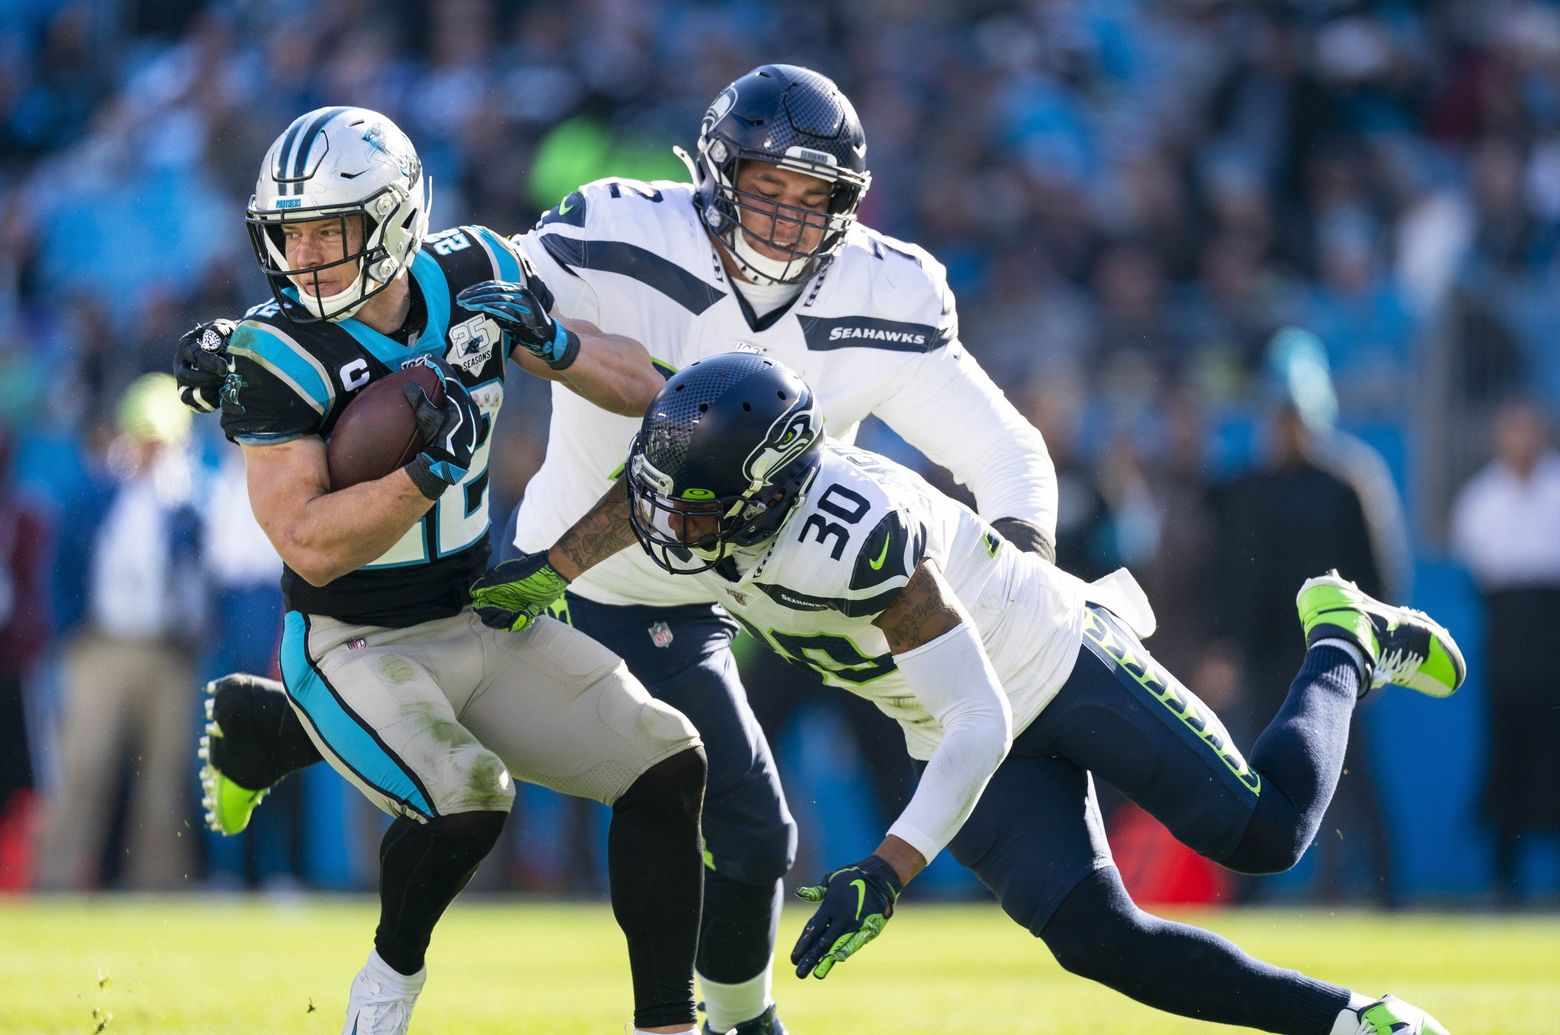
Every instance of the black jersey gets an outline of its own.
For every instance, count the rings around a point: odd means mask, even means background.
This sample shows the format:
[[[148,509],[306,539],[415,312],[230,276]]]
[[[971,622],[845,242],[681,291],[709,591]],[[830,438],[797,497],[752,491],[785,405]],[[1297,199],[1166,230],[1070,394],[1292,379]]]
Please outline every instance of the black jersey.
[[[380,558],[322,587],[314,587],[284,566],[281,585],[288,608],[362,624],[401,627],[455,614],[469,602],[468,584],[484,570],[488,555],[488,459],[492,425],[503,399],[503,380],[509,344],[489,317],[454,307],[453,297],[466,286],[492,279],[520,280],[519,260],[507,239],[485,227],[464,226],[430,236],[411,263],[412,291],[427,315],[424,327],[407,345],[354,320],[298,324],[281,314],[274,300],[251,309],[232,335],[229,347],[235,371],[224,390],[222,427],[229,440],[248,446],[273,444],[312,435],[327,439],[341,412],[364,387],[423,357],[442,357],[469,388],[487,428],[464,481],[447,489],[427,514]]]

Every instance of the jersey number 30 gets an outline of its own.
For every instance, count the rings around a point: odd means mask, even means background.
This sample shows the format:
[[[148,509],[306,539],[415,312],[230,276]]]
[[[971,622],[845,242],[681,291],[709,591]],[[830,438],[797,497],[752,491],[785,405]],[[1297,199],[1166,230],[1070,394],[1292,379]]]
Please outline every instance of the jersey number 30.
[[[867,499],[854,491],[838,484],[831,484],[815,504],[819,510],[840,518],[848,525],[856,525],[871,507]],[[830,551],[831,559],[839,560],[849,540],[849,529],[839,522],[832,521],[818,513],[813,513],[807,517],[799,533],[799,541],[805,541],[810,533],[821,543],[835,542]]]

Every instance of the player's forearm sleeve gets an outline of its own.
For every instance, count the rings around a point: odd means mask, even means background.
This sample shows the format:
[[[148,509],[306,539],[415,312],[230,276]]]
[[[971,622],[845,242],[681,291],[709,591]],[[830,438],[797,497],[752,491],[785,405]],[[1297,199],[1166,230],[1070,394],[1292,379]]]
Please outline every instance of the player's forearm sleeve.
[[[972,625],[963,624],[928,643],[893,657],[914,695],[943,726],[943,735],[910,801],[888,832],[913,846],[929,862],[947,845],[971,814],[985,786],[1011,747],[1012,721],[1008,699]]]
[[[947,468],[975,495],[978,513],[988,521],[1003,517],[1020,518],[1034,525],[1054,544],[1056,529],[1058,497],[1056,469],[1040,432],[1023,416],[958,341],[919,358],[891,396],[876,412],[893,430],[930,459]]]

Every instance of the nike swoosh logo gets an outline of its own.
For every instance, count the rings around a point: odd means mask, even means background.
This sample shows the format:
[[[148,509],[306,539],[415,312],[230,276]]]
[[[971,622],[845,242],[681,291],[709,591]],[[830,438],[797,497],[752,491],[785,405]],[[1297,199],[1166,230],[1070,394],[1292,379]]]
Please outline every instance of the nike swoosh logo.
[[[858,878],[851,882],[851,886],[856,889],[858,897],[858,903],[856,913],[856,920],[860,920],[864,905],[865,887],[864,880]]]
[[[869,562],[869,566],[874,570],[881,570],[886,560],[887,553],[891,542],[891,536],[887,536],[878,557],[874,560]]]
[[[573,205],[566,197],[559,205],[558,209],[559,215],[565,215],[573,209]]]

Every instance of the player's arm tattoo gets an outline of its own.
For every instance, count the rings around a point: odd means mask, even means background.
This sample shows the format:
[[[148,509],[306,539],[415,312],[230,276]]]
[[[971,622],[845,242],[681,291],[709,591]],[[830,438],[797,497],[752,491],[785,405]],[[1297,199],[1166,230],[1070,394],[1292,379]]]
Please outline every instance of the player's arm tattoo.
[[[892,604],[873,621],[882,630],[893,653],[903,653],[929,642],[970,619],[935,563],[929,559],[922,561]]]
[[[635,539],[628,517],[627,476],[619,479],[597,503],[568,530],[564,533],[549,551],[549,561],[560,574],[571,580],[593,566],[634,543]]]

